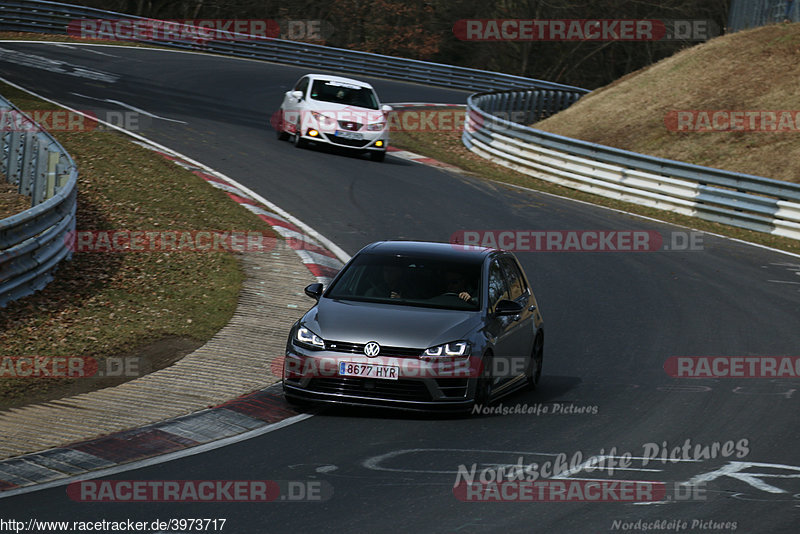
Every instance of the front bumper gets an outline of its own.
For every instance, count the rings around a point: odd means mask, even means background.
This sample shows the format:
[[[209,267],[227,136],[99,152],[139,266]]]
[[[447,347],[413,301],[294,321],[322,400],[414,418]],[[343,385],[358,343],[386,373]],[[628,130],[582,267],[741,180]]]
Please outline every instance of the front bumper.
[[[468,369],[469,360],[447,364],[435,364],[408,357],[384,358],[368,358],[362,355],[323,351],[312,351],[290,344],[284,361],[283,386],[285,396],[290,400],[295,400],[355,406],[369,406],[418,411],[440,411],[461,412],[470,410],[474,402],[475,385],[474,370]],[[342,376],[338,371],[340,362],[374,363],[399,367],[399,375],[396,380],[364,377]]]
[[[337,129],[313,123],[303,126],[301,133],[301,138],[308,141],[328,144],[332,146],[368,151],[378,151],[385,152],[389,142],[388,131],[384,129],[380,131],[364,131],[352,132],[361,136],[361,139],[352,139],[336,135]],[[310,130],[316,130],[319,134],[315,136],[307,135]],[[376,147],[376,142],[380,145]]]

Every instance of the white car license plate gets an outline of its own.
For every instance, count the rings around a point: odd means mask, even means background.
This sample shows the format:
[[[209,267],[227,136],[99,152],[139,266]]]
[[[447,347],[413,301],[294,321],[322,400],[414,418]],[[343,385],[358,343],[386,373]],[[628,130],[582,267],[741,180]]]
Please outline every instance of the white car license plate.
[[[399,373],[399,367],[394,366],[355,362],[339,362],[339,376],[349,376],[397,380]]]
[[[363,140],[363,135],[362,133],[346,131],[338,130],[335,133],[336,136],[346,139],[359,140]]]

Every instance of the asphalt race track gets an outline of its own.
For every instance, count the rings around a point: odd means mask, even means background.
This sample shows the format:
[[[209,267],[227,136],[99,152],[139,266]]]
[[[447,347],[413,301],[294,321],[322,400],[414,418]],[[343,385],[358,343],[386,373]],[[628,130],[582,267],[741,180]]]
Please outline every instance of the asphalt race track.
[[[227,518],[223,532],[600,532],[622,530],[625,523],[686,520],[688,532],[735,532],[796,532],[800,519],[799,379],[676,379],[664,372],[665,361],[672,356],[800,356],[800,258],[704,234],[701,250],[641,252],[519,252],[547,324],[541,389],[504,399],[503,405],[547,406],[548,413],[443,417],[389,414],[375,411],[332,410],[242,443],[113,476],[121,480],[266,480],[310,482],[333,493],[321,501],[254,503],[87,503],[70,500],[63,486],[0,500],[0,515],[22,519],[101,520],[193,518]],[[140,134],[221,171],[293,214],[351,254],[370,242],[383,239],[447,240],[458,230],[640,230],[660,232],[667,239],[684,229],[576,202],[462,176],[388,156],[384,164],[323,150],[299,150],[277,139],[267,124],[283,95],[307,69],[210,56],[143,49],[0,42],[0,73],[11,81],[80,110],[130,112],[118,102],[153,114]],[[694,499],[639,504],[615,502],[461,502],[452,491],[459,465],[484,467],[545,461],[558,455],[645,454],[652,444],[680,447],[688,440],[694,445],[746,443],[738,452],[672,462],[634,460],[628,469],[576,474],[575,478],[666,481],[668,490],[683,481],[699,482],[703,492]],[[384,102],[465,103],[467,92],[368,78]]]

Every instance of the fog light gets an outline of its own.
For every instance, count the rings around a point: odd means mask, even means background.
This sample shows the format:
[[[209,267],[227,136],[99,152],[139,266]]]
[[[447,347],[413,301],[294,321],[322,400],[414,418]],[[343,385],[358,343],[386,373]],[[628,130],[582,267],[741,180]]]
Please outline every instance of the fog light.
[[[382,147],[384,146],[384,142],[381,140],[379,140],[375,142],[375,146],[378,147]]]
[[[310,129],[307,133],[308,136],[313,137],[317,137],[319,136],[319,132],[318,131],[314,129]]]

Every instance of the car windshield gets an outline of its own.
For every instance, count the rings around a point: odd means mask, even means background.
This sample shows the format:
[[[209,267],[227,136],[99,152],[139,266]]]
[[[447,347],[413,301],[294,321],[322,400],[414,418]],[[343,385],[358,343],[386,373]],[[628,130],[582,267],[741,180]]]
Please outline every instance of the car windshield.
[[[312,99],[319,101],[335,103],[376,110],[378,109],[378,100],[373,90],[369,88],[343,82],[328,80],[315,80],[312,86],[310,95]]]
[[[476,262],[468,263],[419,257],[362,254],[352,261],[324,296],[328,298],[447,309],[476,311],[480,309],[481,279],[481,263]]]

